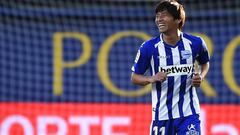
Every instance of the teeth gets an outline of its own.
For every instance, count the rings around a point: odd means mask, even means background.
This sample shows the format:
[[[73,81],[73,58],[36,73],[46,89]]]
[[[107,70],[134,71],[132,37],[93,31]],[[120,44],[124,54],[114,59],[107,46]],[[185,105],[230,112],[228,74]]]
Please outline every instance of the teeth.
[[[158,27],[164,27],[166,25],[158,25]]]
[[[160,27],[161,27],[165,26],[162,24],[157,25]]]

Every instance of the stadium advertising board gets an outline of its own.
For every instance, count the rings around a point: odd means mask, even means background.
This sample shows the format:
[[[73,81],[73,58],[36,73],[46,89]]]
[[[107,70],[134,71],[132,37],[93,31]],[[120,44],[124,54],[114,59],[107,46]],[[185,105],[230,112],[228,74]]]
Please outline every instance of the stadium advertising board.
[[[47,135],[51,134],[58,135],[113,135],[119,134],[124,135],[144,135],[148,134],[151,120],[151,105],[147,104],[82,104],[64,103],[60,104],[56,103],[52,104],[36,103],[0,103],[0,110],[2,110],[0,118],[0,135]],[[238,105],[202,105],[201,119],[203,127],[202,132],[203,135],[217,135],[221,134],[238,135],[240,132],[240,115],[238,115],[240,108]]]

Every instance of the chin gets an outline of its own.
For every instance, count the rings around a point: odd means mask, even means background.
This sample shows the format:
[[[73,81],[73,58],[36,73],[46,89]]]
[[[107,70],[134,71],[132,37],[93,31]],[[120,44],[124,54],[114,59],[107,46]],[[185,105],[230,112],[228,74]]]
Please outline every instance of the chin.
[[[165,29],[160,29],[159,27],[159,32],[164,33],[168,30]]]
[[[159,29],[160,34],[161,33],[165,33],[166,31],[167,30],[163,30]]]

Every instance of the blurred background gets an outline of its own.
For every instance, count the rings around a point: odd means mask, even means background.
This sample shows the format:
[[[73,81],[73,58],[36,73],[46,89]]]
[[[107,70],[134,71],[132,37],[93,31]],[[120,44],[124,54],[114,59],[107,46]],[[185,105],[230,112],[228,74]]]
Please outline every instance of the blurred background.
[[[148,135],[151,119],[151,97],[149,86],[143,88],[133,85],[130,80],[131,70],[137,51],[141,43],[160,34],[154,22],[155,16],[154,9],[159,0],[92,0],[88,1],[66,0],[49,1],[45,0],[0,0],[0,135],[131,135]],[[201,104],[202,135],[240,135],[240,61],[240,0],[180,0],[186,11],[186,22],[183,31],[200,36],[205,40],[211,53],[210,70],[198,93]]]

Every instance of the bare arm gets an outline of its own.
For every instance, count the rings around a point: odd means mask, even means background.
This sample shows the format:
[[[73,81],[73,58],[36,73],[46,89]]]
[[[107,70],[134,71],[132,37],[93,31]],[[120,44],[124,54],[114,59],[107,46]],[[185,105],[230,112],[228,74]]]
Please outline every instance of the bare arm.
[[[131,78],[133,84],[135,84],[139,85],[144,86],[148,84],[153,83],[157,81],[158,81],[162,82],[166,80],[167,76],[167,74],[162,72],[158,72],[156,75],[152,76],[146,76],[138,74],[137,74],[133,72]]]
[[[200,86],[202,81],[203,81],[207,74],[209,69],[209,62],[206,63],[201,65],[201,73],[200,74],[198,73],[194,73],[192,80],[192,86],[197,87],[199,87]]]
[[[203,77],[201,78],[204,79],[208,72],[209,68],[209,62],[206,63],[201,65],[201,74],[199,74]]]
[[[131,78],[132,83],[135,84],[139,85],[144,86],[152,82],[151,77],[146,76],[138,74],[137,74],[133,72]]]

